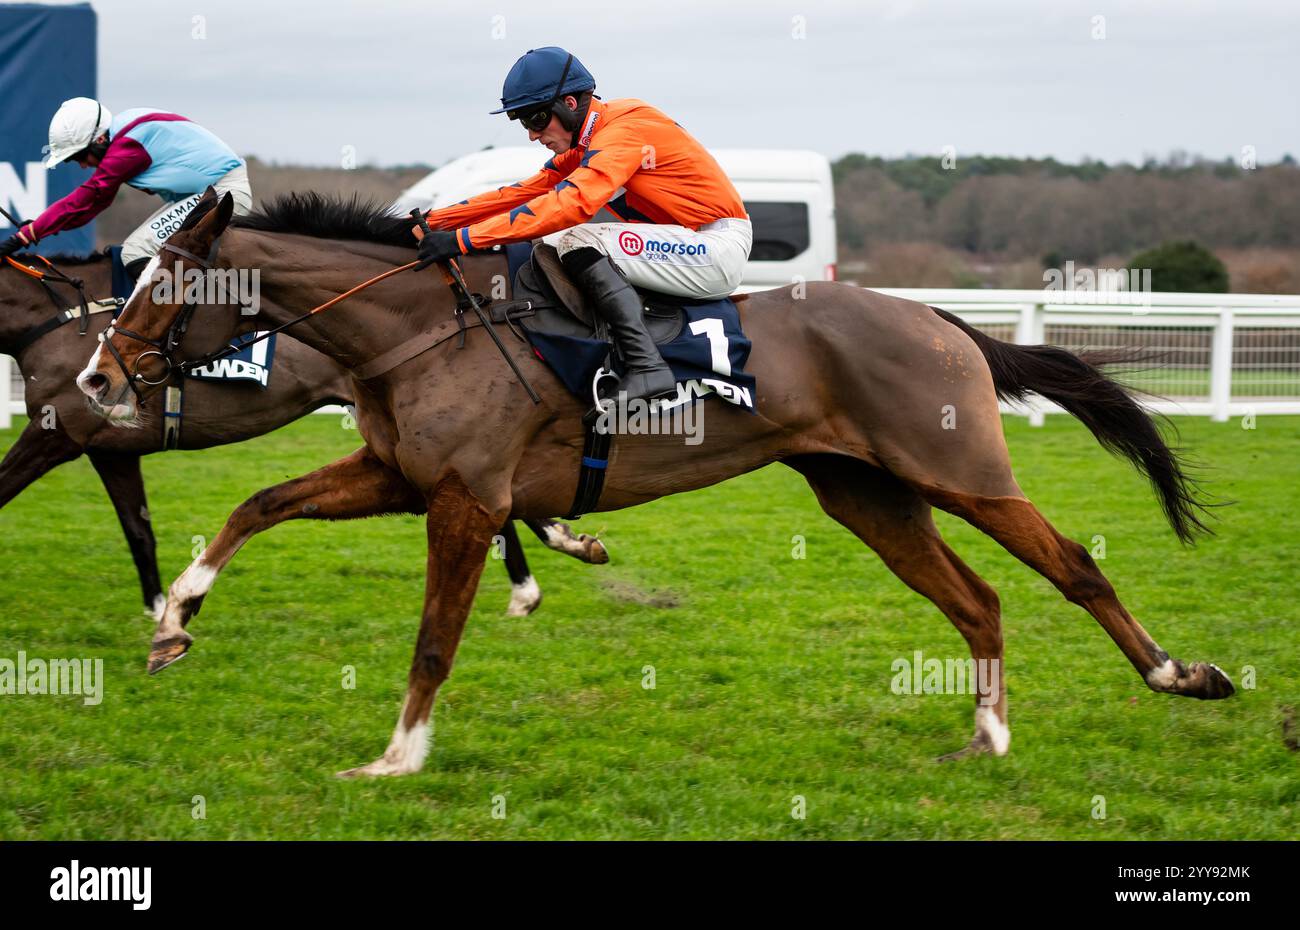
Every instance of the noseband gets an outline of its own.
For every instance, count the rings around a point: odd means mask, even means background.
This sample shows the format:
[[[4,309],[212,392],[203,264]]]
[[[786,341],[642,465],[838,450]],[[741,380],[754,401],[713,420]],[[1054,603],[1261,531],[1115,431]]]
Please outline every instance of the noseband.
[[[154,387],[169,381],[176,366],[171,356],[183,339],[197,306],[184,301],[181,310],[161,339],[156,340],[119,326],[116,320],[107,327],[100,336],[102,344],[107,348],[126,380],[126,384],[139,400],[143,400],[139,385]],[[213,267],[220,242],[219,238],[214,242],[207,260],[169,243],[162,246],[159,253],[170,252],[193,262],[208,271]],[[130,368],[112,340],[115,335],[120,335],[152,347],[137,356]],[[139,370],[141,361],[150,357],[158,357],[165,363],[165,371],[158,380],[149,380]]]

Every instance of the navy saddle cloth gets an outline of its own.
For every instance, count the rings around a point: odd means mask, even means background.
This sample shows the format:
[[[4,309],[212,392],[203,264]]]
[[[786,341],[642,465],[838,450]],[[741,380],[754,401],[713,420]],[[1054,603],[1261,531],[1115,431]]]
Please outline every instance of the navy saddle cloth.
[[[598,337],[597,320],[576,287],[569,281],[552,246],[523,243],[507,247],[513,301],[531,301],[532,313],[509,316],[520,325],[536,354],[547,364],[574,395],[587,402],[593,402],[593,381],[609,359],[616,374],[622,372],[622,363],[608,340]],[[678,400],[667,399],[669,406],[714,394],[755,414],[755,379],[744,371],[752,345],[743,332],[735,304],[728,298],[698,301],[638,289],[643,301],[647,329],[678,381]]]

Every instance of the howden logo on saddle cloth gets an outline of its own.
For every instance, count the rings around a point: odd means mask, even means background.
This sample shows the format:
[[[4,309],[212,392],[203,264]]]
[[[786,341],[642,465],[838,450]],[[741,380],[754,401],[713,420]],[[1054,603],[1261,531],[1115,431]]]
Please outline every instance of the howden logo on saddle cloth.
[[[187,377],[200,380],[233,382],[250,381],[257,383],[264,389],[268,387],[274,357],[276,334],[257,342],[251,342],[264,334],[258,331],[237,337],[231,344],[240,347],[234,354],[214,361],[207,366],[196,368],[189,372]]]

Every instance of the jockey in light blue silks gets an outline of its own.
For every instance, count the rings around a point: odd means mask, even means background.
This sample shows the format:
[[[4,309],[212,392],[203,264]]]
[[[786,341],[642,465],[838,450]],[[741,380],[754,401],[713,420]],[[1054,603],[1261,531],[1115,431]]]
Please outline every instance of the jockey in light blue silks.
[[[213,133],[180,115],[148,108],[129,109],[115,117],[95,99],[79,97],[64,102],[51,120],[46,169],[70,160],[84,168],[96,169],[87,181],[53,204],[0,245],[0,259],[59,232],[87,224],[112,203],[122,183],[159,196],[167,202],[123,241],[121,260],[133,278],[181,224],[208,186],[233,196],[237,215],[251,211],[252,199],[245,162]]]

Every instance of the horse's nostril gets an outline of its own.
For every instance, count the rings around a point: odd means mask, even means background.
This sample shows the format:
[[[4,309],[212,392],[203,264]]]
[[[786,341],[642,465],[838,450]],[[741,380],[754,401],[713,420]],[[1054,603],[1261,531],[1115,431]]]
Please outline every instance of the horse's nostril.
[[[97,400],[103,395],[108,386],[108,378],[103,374],[97,372],[89,374],[84,374],[78,381],[81,388],[88,397]]]

